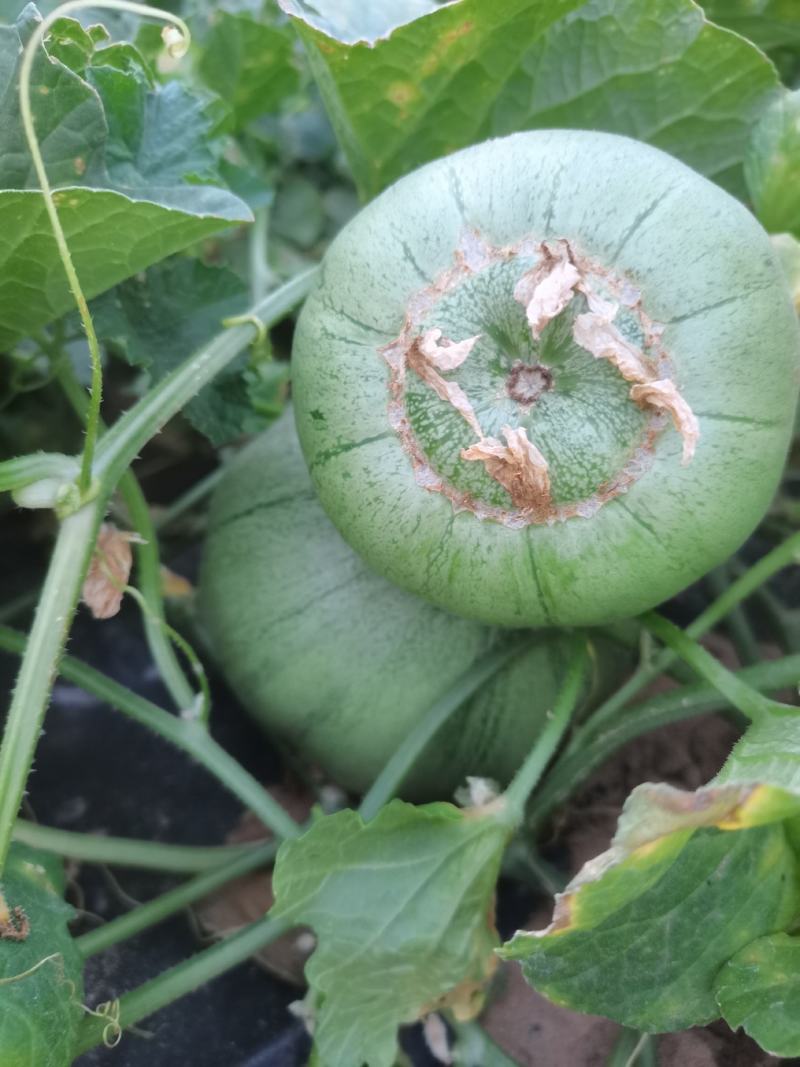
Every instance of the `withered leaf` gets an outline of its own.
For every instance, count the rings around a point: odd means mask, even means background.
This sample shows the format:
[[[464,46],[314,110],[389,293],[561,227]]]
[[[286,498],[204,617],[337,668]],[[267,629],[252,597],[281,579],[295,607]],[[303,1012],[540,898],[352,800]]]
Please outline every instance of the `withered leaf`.
[[[132,566],[131,543],[141,542],[137,534],[120,530],[111,523],[104,523],[100,526],[94,553],[82,588],[82,599],[96,619],[108,619],[117,614],[120,609],[124,589],[128,582]]]

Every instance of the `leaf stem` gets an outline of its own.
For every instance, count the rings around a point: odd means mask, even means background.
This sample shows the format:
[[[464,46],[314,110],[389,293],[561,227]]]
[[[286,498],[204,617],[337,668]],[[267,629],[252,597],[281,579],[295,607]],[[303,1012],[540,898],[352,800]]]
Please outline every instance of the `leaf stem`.
[[[58,666],[59,673],[66,679],[145,726],[185,752],[201,764],[265,823],[278,838],[295,837],[301,832],[300,828],[264,787],[209,735],[204,726],[196,720],[186,720],[173,715],[81,661],[65,655]],[[0,649],[16,653],[27,652],[24,636],[9,628],[0,626]]]
[[[45,826],[21,819],[15,823],[13,835],[14,840],[46,852],[86,862],[187,874],[191,874],[221,867],[252,853],[255,846],[196,846],[169,844],[149,841],[72,832]]]
[[[651,612],[639,617],[643,626],[692,668],[702,678],[712,684],[727,701],[749,719],[755,721],[771,714],[782,707],[744,682],[683,631],[657,612]]]
[[[199,953],[125,995],[119,1001],[120,1012],[119,1021],[123,1028],[130,1027],[239,964],[285,933],[290,927],[288,922],[267,916],[253,923],[210,948]],[[102,1043],[107,1021],[90,1017],[83,1021],[79,1033],[76,1053],[81,1054]]]
[[[0,492],[16,490],[42,480],[56,480],[66,482],[74,480],[78,467],[74,457],[56,453],[37,452],[26,456],[0,462]]]
[[[102,513],[94,501],[75,512],[61,523],[27,643],[27,651],[21,666],[8,712],[0,750],[0,875],[5,864],[13,830],[46,711],[54,671],[64,645]]]
[[[161,574],[159,545],[147,502],[137,479],[129,468],[121,478],[119,488],[127,509],[129,518],[142,541],[135,546],[137,580],[148,609],[141,614],[149,649],[161,677],[176,707],[181,711],[190,709],[194,705],[195,695],[185,676],[171,643],[167,638],[165,614],[161,592]],[[85,424],[89,400],[85,392],[78,382],[71,364],[61,351],[51,346],[48,353],[55,364],[56,376],[67,399],[81,422]]]
[[[772,550],[742,574],[685,629],[687,638],[699,639],[778,572],[789,565],[800,562],[800,531]],[[624,684],[597,709],[582,727],[575,731],[567,746],[570,752],[583,746],[589,738],[606,727],[642,689],[667,670],[679,657],[670,649],[665,649],[637,669],[628,681]]]
[[[504,797],[509,815],[517,825],[522,821],[529,796],[533,792],[565,733],[579,700],[586,676],[589,662],[587,641],[585,635],[573,633],[567,670],[551,715],[535,745],[505,791]]]
[[[224,885],[265,865],[274,859],[278,843],[270,842],[262,846],[251,849],[239,857],[223,863],[119,917],[77,938],[76,945],[85,958],[97,954],[150,928],[205,897]]]
[[[124,0],[71,0],[54,9],[35,29],[25,47],[20,68],[19,93],[21,121],[60,257],[86,334],[91,359],[91,385],[86,427],[86,433],[77,485],[84,497],[92,485],[93,463],[99,427],[103,380],[99,344],[88,304],[72,260],[70,250],[58,213],[37,137],[30,98],[30,82],[33,63],[48,31],[54,22],[71,12],[96,7],[129,12],[171,23],[179,30],[187,46],[190,36],[188,28],[183,20],[169,12]]]
[[[563,753],[532,800],[528,813],[527,825],[534,830],[581,785],[585,783],[590,773],[621,747],[638,736],[666,725],[719,710],[725,706],[725,700],[713,685],[693,684],[679,687],[644,701],[627,709],[624,718],[619,718],[587,740],[581,749]],[[774,691],[795,683],[800,676],[800,653],[779,660],[763,662],[738,672],[739,678],[759,690]]]
[[[394,795],[428,743],[449,718],[484,684],[525,647],[521,641],[514,641],[490,653],[466,671],[442,698],[436,702],[405,738],[389,760],[362,799],[359,811],[365,821],[371,820]]]
[[[206,384],[248,345],[257,331],[252,323],[228,327],[162,380],[120,418],[99,442],[96,453],[95,474],[106,488],[113,487],[144,445]],[[313,267],[291,279],[252,308],[247,314],[268,325],[279,320],[307,295],[315,283],[320,268]]]

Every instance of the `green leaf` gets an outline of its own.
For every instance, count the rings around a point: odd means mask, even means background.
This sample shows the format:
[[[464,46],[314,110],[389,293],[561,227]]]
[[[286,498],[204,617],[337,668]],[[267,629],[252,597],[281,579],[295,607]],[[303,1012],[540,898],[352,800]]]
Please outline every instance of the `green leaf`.
[[[248,290],[242,281],[228,269],[207,266],[195,259],[179,258],[150,269],[145,275],[129,279],[93,302],[92,309],[99,338],[123,355],[129,362],[148,371],[153,382],[160,380],[186,358],[210,336],[218,332],[223,319],[243,311],[248,303]],[[247,356],[241,358],[201,391],[183,410],[187,418],[217,446],[241,434],[259,432],[274,417],[271,411],[258,413],[251,399],[252,380],[245,372]]]
[[[793,92],[786,91],[768,108],[755,128],[745,163],[745,171],[748,187],[759,219],[768,231],[774,233],[793,233],[800,237],[800,110],[800,90]]]
[[[552,925],[540,933],[520,932],[500,950],[503,957],[520,960],[526,980],[556,1003],[584,1012],[605,1015],[625,1025],[647,1031],[675,1030],[711,1021],[719,1015],[714,993],[716,973],[736,952],[760,936],[783,929],[794,916],[798,903],[795,855],[781,820],[798,809],[798,801],[779,792],[734,786],[706,788],[691,794],[665,786],[644,785],[633,792],[626,805],[610,851],[590,862],[558,898]]]
[[[216,180],[216,159],[211,145],[212,121],[208,99],[198,97],[176,83],[152,88],[146,70],[135,62],[135,55],[116,46],[111,58],[128,69],[95,63],[112,49],[101,49],[90,57],[87,50],[101,38],[99,31],[85,32],[71,20],[59,20],[57,47],[85,71],[86,79],[43,50],[33,66],[32,106],[50,183],[64,188],[55,196],[80,279],[89,298],[160,259],[233,222],[250,220],[250,210],[227,190],[196,182]],[[32,332],[74,306],[40,194],[20,122],[17,89],[22,28],[0,26],[0,349]]]
[[[723,1016],[733,1030],[741,1027],[768,1052],[779,1057],[800,1057],[800,939],[779,933],[753,941],[732,958],[722,969],[717,980],[717,999]]]
[[[226,220],[227,207],[210,188],[205,191],[206,210],[196,214],[111,192],[76,188],[56,193],[60,217],[70,245],[75,266],[86,293],[90,298],[184,247],[217,231]],[[74,304],[61,265],[41,194],[31,191],[0,191],[0,350],[69,310]]]
[[[498,135],[523,127],[559,127],[599,129],[627,135],[654,144],[737,193],[744,194],[741,166],[752,126],[778,88],[777,73],[760,51],[734,34],[707,23],[693,0],[591,0],[551,29],[542,42],[527,53],[519,72],[512,77],[497,105],[491,132]]]
[[[346,44],[366,43],[370,46],[391,35],[394,30],[422,16],[436,11],[438,5],[436,0],[393,0],[392,4],[382,3],[365,4],[362,0],[300,0],[282,0],[281,5],[288,13],[302,19],[315,29]]]
[[[765,50],[787,45],[800,44],[800,7],[795,0],[703,0],[702,4],[709,18],[751,40]]]
[[[484,138],[532,128],[555,127],[600,129],[630,135],[665,149],[741,195],[744,191],[741,167],[751,128],[778,87],[777,72],[762,52],[738,36],[707,22],[694,0],[517,0],[501,5],[461,0],[396,29],[389,38],[370,45],[346,43],[321,33],[293,0],[284,0],[284,8],[295,16],[334,125],[363,195],[370,196],[417,165]]]
[[[294,58],[294,35],[289,24],[274,25],[244,13],[219,12],[205,41],[198,68],[203,81],[231,105],[235,128],[241,128],[254,118],[277,109],[285,98],[299,89],[300,81],[299,70]]]
[[[414,1020],[446,999],[457,1010],[474,1008],[474,996],[494,967],[493,949],[497,942],[492,919],[492,899],[501,856],[509,835],[509,826],[488,808],[463,811],[444,803],[417,807],[393,800],[368,824],[352,810],[319,819],[303,837],[280,847],[273,882],[276,899],[272,914],[313,927],[318,945],[305,971],[312,989],[321,999],[314,1036],[323,1063],[391,1067],[395,1063],[397,1027]]]
[[[420,164],[485,137],[490,131],[490,116],[495,102],[532,43],[557,19],[584,0],[507,0],[501,5],[478,0],[460,0],[408,21],[417,6],[424,12],[430,4],[403,5],[391,20],[379,11],[367,21],[354,13],[368,5],[353,5],[352,16],[334,14],[322,20],[310,13],[318,6],[298,0],[281,0],[282,9],[295,16],[295,23],[307,47],[312,70],[320,86],[335,130],[363,195],[367,198]]]
[[[4,1067],[66,1067],[73,1062],[78,1026],[82,1017],[83,961],[66,927],[74,911],[63,899],[64,877],[60,862],[21,845],[14,845],[5,868],[0,895],[0,913],[4,912],[3,901],[12,914],[11,928],[28,927],[26,936],[18,940],[0,934],[0,1060]]]

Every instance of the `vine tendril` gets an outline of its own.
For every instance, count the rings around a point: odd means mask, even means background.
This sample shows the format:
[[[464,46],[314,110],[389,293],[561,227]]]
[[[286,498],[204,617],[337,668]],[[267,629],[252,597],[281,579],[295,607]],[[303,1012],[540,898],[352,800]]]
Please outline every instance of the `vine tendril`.
[[[163,39],[172,56],[184,55],[190,42],[190,31],[183,20],[167,11],[124,0],[70,0],[58,7],[36,27],[25,47],[20,68],[19,97],[22,124],[61,261],[85,331],[90,354],[91,368],[90,400],[87,417],[85,438],[77,484],[83,500],[89,499],[92,491],[92,467],[99,430],[103,385],[102,367],[98,340],[85,295],[75,268],[48,177],[35,128],[30,96],[30,82],[33,63],[48,31],[54,22],[72,12],[90,8],[101,8],[128,12],[167,23],[169,32]]]

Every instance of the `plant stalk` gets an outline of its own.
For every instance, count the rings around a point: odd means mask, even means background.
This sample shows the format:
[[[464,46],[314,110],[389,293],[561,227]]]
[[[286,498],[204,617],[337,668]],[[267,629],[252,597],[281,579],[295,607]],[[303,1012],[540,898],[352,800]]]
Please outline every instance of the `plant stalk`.
[[[550,717],[535,745],[505,791],[504,798],[509,815],[517,825],[522,822],[528,799],[540,780],[545,769],[552,758],[568,726],[580,698],[587,672],[589,662],[587,642],[584,635],[576,634],[571,637],[571,650],[566,674]]]
[[[62,521],[38,604],[8,712],[0,750],[0,876],[5,865],[14,827],[45,715],[57,663],[64,646],[94,543],[102,512],[96,502],[92,502]]]
[[[77,938],[76,945],[85,958],[95,955],[142,932],[190,906],[226,884],[267,864],[274,859],[277,848],[276,842],[270,842],[262,846],[251,849],[239,858],[223,863],[125,914]]]
[[[22,819],[15,823],[13,839],[43,851],[85,862],[186,874],[190,874],[219,868],[252,853],[255,846],[196,846],[169,844],[149,841],[72,832],[45,826]]]
[[[123,1029],[130,1027],[246,960],[255,953],[287,932],[290,927],[287,922],[266,916],[208,949],[201,952],[123,996],[119,1002],[119,1022]],[[102,1043],[108,1024],[108,1019],[89,1017],[81,1025],[76,1052],[81,1054]]]

